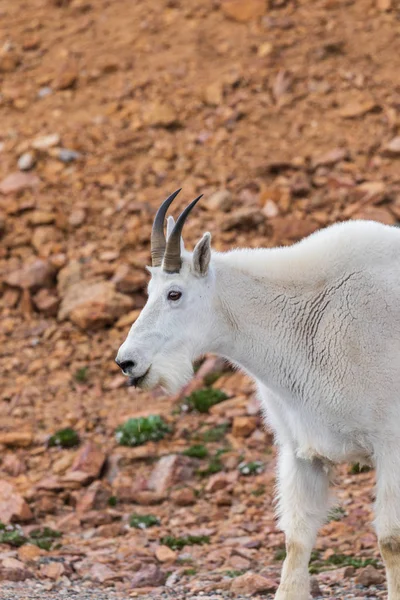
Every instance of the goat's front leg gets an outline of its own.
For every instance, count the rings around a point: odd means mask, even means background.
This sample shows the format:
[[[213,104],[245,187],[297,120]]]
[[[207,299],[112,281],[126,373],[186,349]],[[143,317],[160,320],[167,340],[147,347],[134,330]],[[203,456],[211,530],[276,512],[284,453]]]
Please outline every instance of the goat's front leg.
[[[308,566],[312,549],[318,530],[326,516],[328,507],[329,485],[329,477],[322,463],[317,459],[307,460],[297,457],[289,446],[281,446],[280,451],[278,468],[279,516],[279,525],[285,534],[287,555],[283,567],[281,578],[281,582],[274,600],[309,600],[310,587]]]
[[[375,522],[381,554],[386,567],[388,591],[388,600],[400,600],[400,466],[399,462],[400,452],[400,443],[391,448],[386,448],[377,459],[377,474],[376,517]]]

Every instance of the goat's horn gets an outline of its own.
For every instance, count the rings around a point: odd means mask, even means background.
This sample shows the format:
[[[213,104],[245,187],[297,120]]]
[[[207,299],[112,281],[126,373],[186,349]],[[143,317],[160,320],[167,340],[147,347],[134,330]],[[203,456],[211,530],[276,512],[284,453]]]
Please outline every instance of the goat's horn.
[[[179,272],[182,264],[181,255],[181,248],[180,243],[183,226],[189,214],[199,200],[202,196],[202,194],[188,205],[180,215],[168,240],[164,256],[163,267],[164,271],[171,273],[175,273]]]
[[[164,231],[164,223],[167,210],[172,202],[181,190],[180,188],[169,196],[162,204],[157,211],[153,224],[151,236],[151,246],[152,266],[155,267],[161,266],[166,246],[166,241]]]

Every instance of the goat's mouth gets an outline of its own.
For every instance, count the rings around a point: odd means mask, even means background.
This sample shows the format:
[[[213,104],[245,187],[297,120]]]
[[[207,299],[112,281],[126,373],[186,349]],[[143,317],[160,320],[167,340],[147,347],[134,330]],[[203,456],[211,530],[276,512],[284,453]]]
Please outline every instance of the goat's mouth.
[[[131,386],[138,387],[142,387],[150,371],[151,368],[151,364],[144,374],[138,377],[130,377],[129,380],[129,385]]]

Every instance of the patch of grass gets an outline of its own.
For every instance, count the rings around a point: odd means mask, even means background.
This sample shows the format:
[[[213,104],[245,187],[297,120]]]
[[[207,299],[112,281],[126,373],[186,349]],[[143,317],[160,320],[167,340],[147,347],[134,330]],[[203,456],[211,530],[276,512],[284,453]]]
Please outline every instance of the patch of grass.
[[[59,430],[49,438],[48,442],[48,446],[51,447],[72,448],[80,444],[80,439],[78,433],[73,429],[69,427]]]
[[[197,569],[195,568],[188,568],[183,571],[183,575],[189,576],[193,576],[197,574]]]
[[[218,389],[208,388],[204,388],[202,389],[193,391],[189,396],[185,398],[183,405],[185,410],[195,410],[201,413],[208,413],[210,408],[215,405],[227,399],[228,397],[224,392]]]
[[[152,415],[148,417],[132,418],[127,420],[124,424],[119,426],[116,431],[116,440],[121,445],[134,447],[143,444],[149,441],[157,441],[163,438],[166,434],[170,432],[170,428],[159,415]]]
[[[208,373],[204,376],[203,380],[205,385],[208,387],[210,387],[222,376],[223,372],[221,371],[213,371],[215,372]]]
[[[0,542],[15,547],[19,547],[28,543],[33,544],[44,550],[50,550],[55,540],[61,537],[62,533],[47,527],[37,529],[32,531],[29,536],[24,535],[22,529],[17,525],[5,525],[0,522]]]
[[[42,549],[46,550],[50,550],[55,540],[62,536],[61,532],[52,529],[48,527],[38,529],[34,530],[30,533],[29,542],[37,546]]]
[[[118,501],[117,497],[115,496],[111,496],[108,500],[108,506],[113,507],[115,507],[117,505]]]
[[[147,515],[140,515],[135,513],[131,515],[129,522],[130,527],[141,529],[146,529],[153,526],[160,524],[160,520],[154,515],[149,514]]]
[[[350,468],[349,473],[354,475],[355,474],[365,473],[370,471],[371,469],[372,468],[367,465],[362,465],[362,466],[358,463],[354,463]]]
[[[188,448],[181,453],[184,455],[190,457],[202,459],[207,457],[209,453],[207,449],[204,445],[198,444],[199,445],[194,445]]]
[[[74,376],[75,380],[79,383],[85,383],[88,379],[88,375],[89,371],[88,367],[81,367],[76,370]]]
[[[247,476],[253,475],[257,475],[263,472],[264,468],[264,464],[260,461],[255,461],[247,462],[243,461],[238,465],[238,469],[241,474]]]
[[[246,570],[228,570],[223,572],[224,575],[231,578],[235,578],[244,574],[245,572],[246,574]]]
[[[316,574],[322,571],[336,568],[351,566],[357,569],[365,567],[369,565],[376,567],[379,565],[378,559],[369,558],[365,559],[339,554],[335,554],[325,560],[321,559],[318,552],[314,551],[311,556],[309,568],[309,572],[312,574]]]
[[[207,544],[211,541],[209,536],[197,536],[189,535],[187,536],[178,537],[170,536],[165,536],[160,539],[161,543],[169,547],[174,550],[181,550],[184,546],[189,545],[200,545]]]
[[[225,436],[229,427],[229,423],[224,423],[213,427],[202,433],[202,437],[203,441],[207,443],[214,442],[218,442],[222,440]]]
[[[341,507],[340,506],[332,508],[328,514],[328,522],[336,521],[340,521],[346,514],[345,510]]]
[[[264,485],[259,485],[256,489],[251,492],[252,495],[258,497],[259,497],[265,494],[266,490],[266,486]]]
[[[206,477],[219,472],[223,470],[224,466],[220,459],[218,455],[215,455],[215,456],[211,458],[207,466],[207,467],[200,469],[197,470],[197,474],[202,477]]]

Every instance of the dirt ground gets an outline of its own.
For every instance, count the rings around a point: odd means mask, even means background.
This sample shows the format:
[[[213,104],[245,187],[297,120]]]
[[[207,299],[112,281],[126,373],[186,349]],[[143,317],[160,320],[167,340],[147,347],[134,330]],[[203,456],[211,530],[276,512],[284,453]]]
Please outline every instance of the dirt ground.
[[[148,394],[127,386],[114,361],[117,350],[145,301],[151,223],[159,203],[176,188],[183,187],[174,209],[175,213],[199,193],[205,194],[187,224],[184,235],[189,247],[208,229],[216,249],[290,244],[319,228],[343,219],[366,218],[397,225],[400,215],[400,10],[392,0],[206,0],[0,0],[0,445],[0,522],[20,524],[25,537],[45,525],[63,534],[47,551],[32,543],[0,544],[0,598],[89,597],[187,598],[274,597],[283,553],[283,536],[276,528],[273,510],[275,452],[270,434],[263,427],[251,381],[209,358],[189,390],[204,387],[204,371],[220,374],[214,385],[229,396],[205,415],[181,409],[185,393],[171,399],[158,390]],[[340,506],[318,537],[313,578],[314,597],[383,599],[386,591],[372,521],[374,472],[356,473],[353,464],[338,467],[336,492]],[[128,418],[160,414],[173,430],[162,440],[131,448],[118,445],[114,430]],[[79,432],[80,446],[69,449],[48,446],[49,436],[67,426]],[[166,536],[201,536],[203,543],[172,549],[160,540]],[[215,432],[204,441],[209,458],[190,458],[180,454],[211,430]],[[128,526],[132,513],[156,515],[160,524],[142,530]],[[263,472],[245,476],[238,465],[261,460]]]

